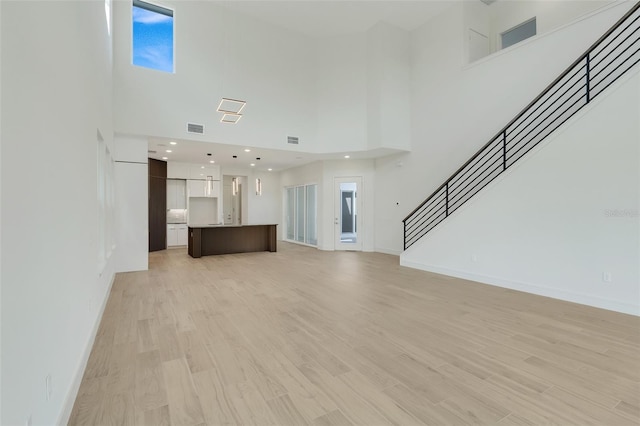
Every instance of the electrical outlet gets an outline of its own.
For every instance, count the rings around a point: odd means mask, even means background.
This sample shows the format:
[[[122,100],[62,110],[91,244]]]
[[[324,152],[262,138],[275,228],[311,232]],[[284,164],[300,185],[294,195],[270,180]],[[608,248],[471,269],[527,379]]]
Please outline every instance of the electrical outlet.
[[[53,394],[52,381],[51,374],[48,374],[45,378],[45,380],[46,400],[49,401],[52,399]]]
[[[603,282],[607,282],[608,283],[612,282],[612,274],[609,272],[605,271],[604,273],[603,271],[602,278]]]

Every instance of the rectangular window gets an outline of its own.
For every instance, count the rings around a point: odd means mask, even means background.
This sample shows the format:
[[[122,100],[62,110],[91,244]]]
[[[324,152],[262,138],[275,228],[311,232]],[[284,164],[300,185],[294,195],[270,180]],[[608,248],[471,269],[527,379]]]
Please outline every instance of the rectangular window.
[[[501,33],[501,48],[503,49],[509,47],[526,39],[536,35],[536,19],[535,17],[511,29]]]
[[[169,9],[138,0],[133,0],[132,14],[133,28],[132,32],[133,36],[133,64],[139,66],[170,73],[174,72],[174,38],[173,11]]]

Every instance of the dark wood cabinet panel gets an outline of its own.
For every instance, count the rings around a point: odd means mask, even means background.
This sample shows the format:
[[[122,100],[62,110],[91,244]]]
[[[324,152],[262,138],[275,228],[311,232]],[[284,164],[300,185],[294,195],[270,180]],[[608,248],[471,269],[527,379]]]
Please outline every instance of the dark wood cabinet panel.
[[[164,178],[167,179],[167,163],[164,161],[157,160],[149,158],[149,176]]]
[[[167,204],[166,195],[166,173],[167,167],[166,162],[152,159],[149,159],[149,252],[166,249],[166,208]]]
[[[188,251],[191,256],[195,258],[208,255],[213,255],[265,251],[276,252],[277,248],[277,225],[220,226],[215,227],[189,228],[189,242]]]

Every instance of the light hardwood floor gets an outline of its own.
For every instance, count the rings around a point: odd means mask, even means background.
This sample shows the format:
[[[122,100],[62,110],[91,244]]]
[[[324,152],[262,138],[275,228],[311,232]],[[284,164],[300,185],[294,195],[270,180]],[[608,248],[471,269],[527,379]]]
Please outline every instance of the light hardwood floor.
[[[638,425],[640,421],[640,318],[399,267],[397,257],[376,253],[327,252],[279,242],[279,252],[190,258],[183,249],[150,254],[150,271],[117,275],[70,420],[71,425],[230,425],[414,425],[496,424],[501,425],[560,424]]]

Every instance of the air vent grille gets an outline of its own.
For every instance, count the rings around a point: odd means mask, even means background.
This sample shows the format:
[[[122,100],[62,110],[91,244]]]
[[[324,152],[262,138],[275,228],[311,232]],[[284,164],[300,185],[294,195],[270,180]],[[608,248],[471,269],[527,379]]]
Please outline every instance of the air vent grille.
[[[204,125],[192,123],[187,123],[187,132],[189,133],[204,134]]]
[[[287,139],[287,143],[290,144],[299,144],[299,139],[298,137],[288,136]]]

